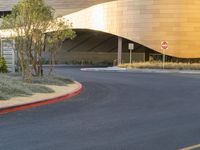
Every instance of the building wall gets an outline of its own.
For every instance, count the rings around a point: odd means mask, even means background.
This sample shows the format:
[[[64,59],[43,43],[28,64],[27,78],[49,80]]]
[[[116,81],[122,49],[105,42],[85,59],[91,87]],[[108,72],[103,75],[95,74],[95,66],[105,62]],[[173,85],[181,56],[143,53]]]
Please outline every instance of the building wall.
[[[62,63],[60,64],[67,63],[69,64],[74,63],[79,63],[102,64],[113,64],[113,62],[117,60],[117,57],[118,37],[113,35],[104,33],[102,32],[98,32],[87,30],[76,30],[77,37],[76,38],[72,40],[68,39],[64,41],[62,46],[60,50],[57,51],[57,63]],[[142,62],[146,60],[148,60],[148,53],[153,51],[143,46],[136,43],[134,43],[135,45],[135,49],[133,52],[133,61],[137,61]],[[129,62],[129,54],[128,43],[132,42],[128,40],[126,40],[128,39],[123,39],[122,51],[123,51],[122,61],[125,62]]]
[[[200,58],[200,44],[199,40],[200,34],[200,0],[74,0],[76,1],[68,0],[45,0],[46,3],[52,6],[56,9],[57,14],[63,15],[66,14],[65,19],[69,19],[73,24],[74,28],[79,29],[90,29],[97,30],[117,35],[139,43],[157,51],[163,53],[160,49],[160,45],[161,41],[165,40],[169,41],[169,48],[166,52],[166,54],[177,57],[186,58]],[[6,11],[11,9],[13,4],[14,4],[19,0],[2,0],[0,6],[1,11]]]
[[[169,49],[165,51],[167,55],[183,58],[200,58],[200,41],[199,43],[200,35],[200,0],[133,0],[119,0],[96,5],[91,7],[65,16],[64,18],[68,20],[68,19],[73,23],[73,27],[77,29],[88,29],[97,30],[109,33],[123,37],[141,44],[162,53],[160,49],[161,41],[166,40],[169,42]]]
[[[56,13],[56,15],[61,16],[78,11],[91,6],[102,3],[110,1],[114,1],[112,0],[43,0],[45,3],[46,4],[53,7],[55,9]],[[0,0],[0,11],[8,11],[12,9],[13,5],[14,5],[21,0]]]
[[[64,54],[58,53],[57,57],[56,58],[56,62],[59,64],[103,64],[101,65],[105,64],[105,65],[109,64],[113,65],[112,64],[116,65],[117,63],[117,52],[110,52],[112,53],[104,52],[65,52]],[[132,53],[132,61],[135,62],[144,62],[145,60],[145,54],[143,53]],[[130,54],[126,52],[122,54],[122,62],[125,63],[129,63],[129,58]]]

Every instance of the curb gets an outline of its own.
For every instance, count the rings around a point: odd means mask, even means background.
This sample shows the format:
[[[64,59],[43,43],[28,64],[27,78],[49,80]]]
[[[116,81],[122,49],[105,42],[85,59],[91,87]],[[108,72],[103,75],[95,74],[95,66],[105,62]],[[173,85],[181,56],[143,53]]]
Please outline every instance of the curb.
[[[109,67],[107,68],[82,68],[79,70],[86,72],[94,72],[92,71],[99,72],[127,72],[127,69],[123,68],[117,69],[119,68],[113,68]]]
[[[200,71],[192,70],[172,70],[164,69],[166,70],[158,69],[129,69],[125,68],[121,69],[120,67],[120,69],[116,68],[82,68],[79,70],[86,72],[123,72],[132,73],[130,72],[137,73],[156,73],[169,74],[173,73],[186,74],[200,74]]]
[[[9,107],[1,108],[0,111],[0,115],[3,115],[8,113],[15,112],[21,110],[27,109],[29,108],[36,107],[44,105],[56,103],[62,101],[63,101],[79,94],[80,94],[83,89],[83,87],[81,83],[75,81],[75,82],[78,86],[78,88],[77,88],[73,91],[69,93],[53,98],[49,99],[46,99],[36,102],[29,103],[21,105],[16,105]]]

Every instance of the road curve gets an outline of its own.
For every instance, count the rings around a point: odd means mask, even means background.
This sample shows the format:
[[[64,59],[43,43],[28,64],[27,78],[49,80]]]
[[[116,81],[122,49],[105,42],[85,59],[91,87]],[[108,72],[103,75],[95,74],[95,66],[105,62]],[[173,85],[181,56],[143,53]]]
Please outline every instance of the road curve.
[[[84,91],[80,95],[73,98],[69,101],[38,107],[12,113],[6,115],[0,116],[0,150],[176,150],[193,145],[200,144],[200,99],[199,95],[200,85],[200,79],[199,75],[167,74],[139,73],[80,72],[79,68],[67,68],[61,67],[56,69],[57,73],[71,77],[84,85]]]

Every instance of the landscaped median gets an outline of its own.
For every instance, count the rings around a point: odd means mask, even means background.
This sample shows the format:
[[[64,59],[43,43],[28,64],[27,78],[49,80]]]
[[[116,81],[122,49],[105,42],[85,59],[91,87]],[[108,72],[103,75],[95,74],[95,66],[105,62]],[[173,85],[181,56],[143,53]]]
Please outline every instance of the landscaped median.
[[[1,78],[0,83],[0,114],[4,114],[6,113],[24,109],[41,105],[53,103],[60,101],[65,100],[80,93],[82,89],[82,85],[79,83],[65,78],[57,77],[33,78],[34,84],[23,83],[18,76],[14,76],[2,75],[0,77]]]
[[[119,65],[120,68],[135,69],[163,69],[163,63],[161,62],[135,62],[131,64],[130,63],[122,64]],[[183,63],[169,62],[165,62],[164,67],[166,69],[171,69],[175,70],[173,69],[180,70],[200,70],[200,63]]]

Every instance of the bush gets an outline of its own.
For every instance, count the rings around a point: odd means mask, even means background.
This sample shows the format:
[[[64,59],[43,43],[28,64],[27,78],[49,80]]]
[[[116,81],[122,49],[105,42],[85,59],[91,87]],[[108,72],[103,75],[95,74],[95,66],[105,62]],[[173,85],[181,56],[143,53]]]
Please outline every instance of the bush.
[[[5,57],[0,57],[0,73],[7,73],[7,67],[6,62],[4,58]]]

